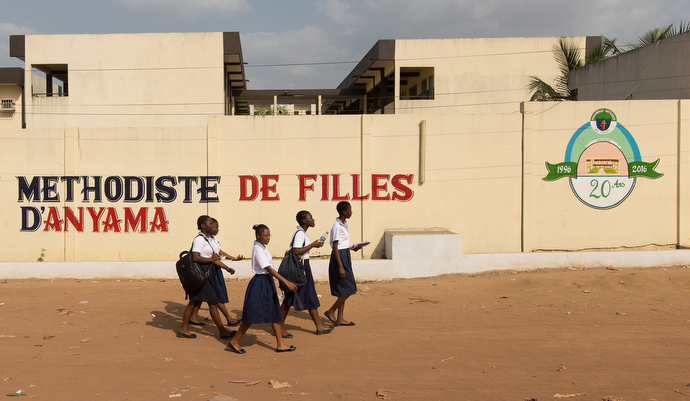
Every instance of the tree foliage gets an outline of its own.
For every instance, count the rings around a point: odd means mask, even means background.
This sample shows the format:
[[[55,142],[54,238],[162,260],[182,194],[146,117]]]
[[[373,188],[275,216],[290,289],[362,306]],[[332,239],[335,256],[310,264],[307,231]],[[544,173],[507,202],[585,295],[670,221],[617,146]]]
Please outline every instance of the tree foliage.
[[[568,85],[568,73],[574,69],[582,67],[584,64],[579,47],[575,44],[566,40],[565,38],[559,38],[559,44],[554,46],[554,56],[559,67],[561,73],[556,79],[553,86],[547,83],[537,76],[529,76],[528,79],[527,89],[533,93],[530,101],[552,101],[577,100],[577,92],[569,90]]]
[[[568,89],[568,73],[573,70],[584,66],[579,47],[567,41],[563,38],[559,38],[559,44],[554,46],[554,56],[559,67],[561,73],[556,79],[553,86],[547,83],[537,76],[529,76],[526,87],[532,94],[530,101],[552,101],[577,100],[577,91]],[[686,32],[690,32],[690,20],[686,21],[681,20],[678,25],[670,25],[650,30],[638,38],[637,42],[621,46],[617,46],[617,38],[610,39],[602,35],[602,42],[587,55],[585,61],[589,64],[622,54],[627,50],[634,50]]]

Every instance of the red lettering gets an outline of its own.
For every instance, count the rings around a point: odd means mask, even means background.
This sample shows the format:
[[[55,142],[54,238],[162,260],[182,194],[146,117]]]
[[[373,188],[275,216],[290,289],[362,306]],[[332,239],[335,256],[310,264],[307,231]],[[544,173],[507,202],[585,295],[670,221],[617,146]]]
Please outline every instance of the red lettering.
[[[387,174],[372,174],[372,200],[390,200],[390,195],[387,188],[388,182],[391,176]],[[380,195],[380,191],[384,191],[386,195]],[[385,182],[379,183],[380,179],[385,179]]]
[[[153,232],[155,231],[168,232],[169,221],[167,219],[164,209],[161,207],[154,207],[154,217],[151,226],[150,231]]]
[[[257,177],[252,175],[245,175],[239,176],[240,182],[240,194],[239,201],[252,201],[256,199],[258,195],[258,189],[259,185]],[[250,184],[251,191],[250,194],[247,194],[247,184]]]
[[[107,212],[106,218],[104,222],[103,232],[113,231],[117,233],[121,232],[121,221],[118,217],[116,210],[112,207],[107,208],[108,214]]]
[[[411,185],[413,181],[413,174],[403,175],[405,174],[398,174],[393,176],[391,183],[396,192],[392,193],[392,200],[396,201],[406,202],[412,199],[414,193],[412,189],[402,183],[401,181],[406,181],[408,185]]]
[[[68,221],[75,228],[77,232],[83,232],[83,219],[84,215],[83,211],[83,207],[77,207],[79,214],[78,220],[71,208],[65,206],[65,232],[67,232],[69,226]]]
[[[280,200],[280,196],[276,192],[277,183],[279,179],[279,175],[262,175],[261,177],[262,181],[262,185],[260,190],[262,195],[261,201],[276,201]],[[271,196],[270,193],[275,193],[275,196]],[[271,181],[275,181],[272,185]]]
[[[58,212],[57,207],[49,207],[48,212],[48,218],[44,222],[45,226],[44,231],[58,231],[58,232],[62,231],[62,224],[63,220],[61,220]]]
[[[125,218],[124,216],[125,224],[125,232],[129,232],[131,227],[132,231],[136,231],[138,226],[140,228],[140,233],[147,233],[147,227],[148,221],[147,216],[148,208],[140,208],[138,214],[134,215],[131,208],[125,206],[124,210]]]
[[[87,207],[87,211],[88,211],[92,219],[92,221],[93,227],[92,232],[100,232],[100,218],[104,210],[103,208],[99,208],[97,215],[93,207]]]
[[[369,194],[363,195],[365,196],[360,196],[361,185],[360,182],[360,175],[358,174],[351,174],[353,182],[353,194],[352,199],[353,201],[362,200],[366,200],[368,199],[370,195]]]
[[[344,195],[340,195],[339,193],[340,185],[339,180],[340,182],[340,174],[334,174],[332,175],[333,183],[333,195],[331,199],[333,201],[346,201],[350,199],[350,196],[348,192]]]
[[[321,201],[328,201],[329,199],[329,175],[327,174],[322,174],[320,176],[322,180],[322,194]]]
[[[306,201],[306,190],[314,191],[314,182],[307,186],[307,180],[311,180],[316,181],[319,175],[298,175],[299,183],[299,201]]]

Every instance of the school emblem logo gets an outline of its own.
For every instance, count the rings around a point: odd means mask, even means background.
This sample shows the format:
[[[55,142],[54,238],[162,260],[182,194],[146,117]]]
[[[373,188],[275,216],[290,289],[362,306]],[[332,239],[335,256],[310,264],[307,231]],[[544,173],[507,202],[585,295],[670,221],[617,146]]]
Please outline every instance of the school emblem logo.
[[[664,175],[655,171],[660,159],[650,163],[642,161],[640,152],[635,140],[628,130],[618,121],[613,111],[603,108],[594,112],[589,122],[580,127],[571,138],[566,149],[564,162],[556,164],[545,163],[548,173],[544,180],[553,181],[565,177],[569,178],[571,189],[578,199],[588,206],[597,209],[608,209],[618,206],[628,197],[634,188],[638,177],[655,179]]]

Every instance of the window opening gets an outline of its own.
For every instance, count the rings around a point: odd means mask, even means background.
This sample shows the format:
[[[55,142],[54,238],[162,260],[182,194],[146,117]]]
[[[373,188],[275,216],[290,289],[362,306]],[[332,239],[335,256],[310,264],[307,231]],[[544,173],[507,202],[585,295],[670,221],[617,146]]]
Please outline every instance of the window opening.
[[[68,64],[34,64],[32,67],[32,96],[45,97],[65,97],[69,95],[68,84]]]

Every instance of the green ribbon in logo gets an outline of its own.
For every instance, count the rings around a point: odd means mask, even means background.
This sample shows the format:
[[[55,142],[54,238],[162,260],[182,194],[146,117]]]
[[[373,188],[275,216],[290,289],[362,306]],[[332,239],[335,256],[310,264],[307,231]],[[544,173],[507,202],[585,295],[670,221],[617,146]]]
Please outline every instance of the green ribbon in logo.
[[[551,181],[566,177],[570,177],[577,178],[577,162],[566,162],[555,164],[551,164],[546,161],[546,165],[548,172],[547,176],[542,180]]]
[[[659,158],[654,162],[649,163],[641,161],[629,162],[628,169],[629,177],[635,177],[640,176],[654,179],[663,176],[663,173],[659,173],[653,170],[657,167],[660,160]]]

